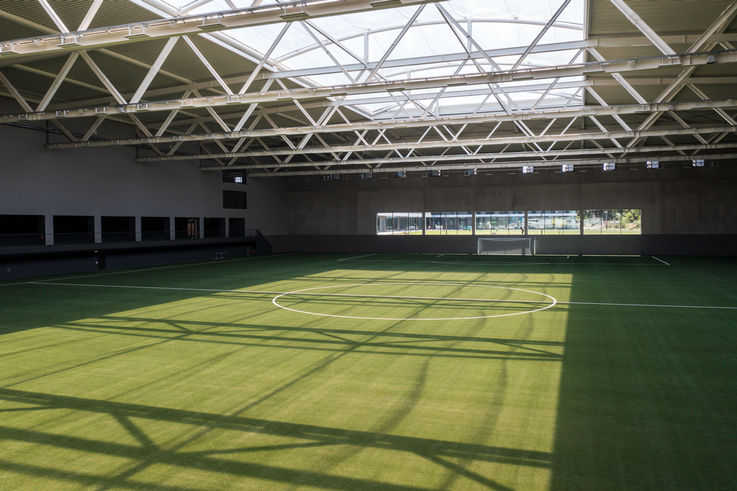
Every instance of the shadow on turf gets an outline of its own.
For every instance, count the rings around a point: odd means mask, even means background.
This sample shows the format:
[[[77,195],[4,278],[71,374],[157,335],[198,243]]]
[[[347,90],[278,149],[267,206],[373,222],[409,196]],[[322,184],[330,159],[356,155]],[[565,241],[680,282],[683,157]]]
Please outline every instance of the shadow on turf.
[[[270,326],[257,324],[208,322],[185,320],[169,320],[176,323],[174,330],[163,327],[147,327],[110,324],[117,321],[123,324],[132,322],[161,324],[167,320],[153,318],[122,316],[100,316],[107,322],[97,324],[88,320],[58,325],[57,328],[98,333],[105,332],[113,334],[186,342],[228,344],[264,348],[275,347],[300,350],[343,351],[347,348],[360,349],[361,353],[367,353],[398,356],[435,356],[477,358],[497,358],[536,361],[562,361],[562,354],[545,350],[544,347],[562,347],[562,342],[533,340],[400,332],[393,331],[381,332],[370,330],[338,329],[289,326]],[[425,345],[420,343],[447,343],[451,342],[474,343],[475,347],[459,347],[444,345]],[[316,337],[282,337],[279,333],[297,333]],[[380,341],[355,339],[350,336],[375,336]],[[487,345],[499,345],[508,349],[487,349]],[[235,331],[224,332],[219,329],[230,329]],[[273,341],[271,345],[263,341]]]
[[[190,452],[169,450],[152,444],[135,445],[117,442],[109,442],[33,430],[0,426],[0,436],[4,439],[130,459],[135,462],[144,462],[148,465],[161,464],[262,479],[283,483],[308,485],[338,489],[377,488],[386,489],[413,489],[409,487],[357,478],[324,474],[310,470],[303,470],[218,458],[218,455],[245,454],[249,452],[319,446],[345,445],[361,448],[374,448],[414,454],[445,465],[461,474],[468,473],[465,469],[445,459],[476,460],[546,468],[550,466],[551,455],[545,452],[521,450],[468,443],[402,436],[376,432],[358,431],[234,416],[56,395],[0,388],[0,400],[47,409],[65,409],[106,414],[119,421],[127,421],[126,429],[133,425],[132,418],[138,418],[190,425],[194,428],[215,429],[273,435],[281,441],[278,445]],[[51,469],[43,466],[0,461],[0,469],[55,478],[85,484],[99,484],[110,478]],[[136,487],[133,482],[115,481],[108,484],[117,487]],[[182,489],[164,486],[146,485],[148,489]],[[295,444],[283,443],[283,437],[296,439]]]
[[[619,308],[604,316],[602,310],[574,305],[569,307],[559,393],[552,465],[551,490],[558,491],[575,489],[618,490],[682,489],[687,490],[735,490],[737,485],[737,359],[733,348],[737,345],[737,316],[734,312],[639,310]],[[593,294],[604,297],[616,288],[653,299],[654,303],[678,303],[673,299],[684,298],[696,304],[704,302],[699,296],[712,299],[724,298],[723,284],[711,285],[712,278],[728,277],[737,278],[737,265],[733,259],[681,258],[673,268],[659,268],[657,276],[636,277],[624,275],[603,274],[597,271],[578,271],[572,278],[570,301],[589,300]]]

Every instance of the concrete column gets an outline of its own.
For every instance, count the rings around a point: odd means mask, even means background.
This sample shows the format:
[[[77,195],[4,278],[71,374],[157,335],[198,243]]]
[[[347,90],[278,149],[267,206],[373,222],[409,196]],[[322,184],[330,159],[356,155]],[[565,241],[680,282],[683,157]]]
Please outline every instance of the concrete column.
[[[45,245],[54,245],[54,234],[53,215],[45,215]]]
[[[139,216],[135,216],[134,218],[135,236],[135,241],[138,242],[142,241],[142,224],[141,217]]]
[[[225,237],[228,238],[230,237],[230,219],[229,217],[225,217]]]
[[[205,237],[205,218],[203,217],[199,217],[199,233],[200,239],[204,239]]]
[[[580,209],[582,210],[578,210],[580,216],[579,233],[581,235],[585,234],[584,233],[584,210]]]
[[[175,223],[175,217],[171,216],[173,217],[169,217],[169,234],[170,240],[175,240],[176,238]]]
[[[529,230],[528,215],[528,211],[525,211],[524,214],[524,225],[525,235],[529,235]]]
[[[95,215],[93,219],[94,237],[94,243],[102,243],[101,216],[97,215]]]
[[[476,213],[474,210],[472,213],[472,235],[476,236]]]

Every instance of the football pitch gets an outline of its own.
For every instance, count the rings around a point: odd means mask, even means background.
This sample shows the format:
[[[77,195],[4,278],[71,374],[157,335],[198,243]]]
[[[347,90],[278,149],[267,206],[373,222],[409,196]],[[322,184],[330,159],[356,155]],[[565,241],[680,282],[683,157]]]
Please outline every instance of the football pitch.
[[[735,258],[400,255],[283,255],[0,283],[0,489],[149,489],[153,490],[310,488],[321,489],[734,489],[737,484],[737,266]]]

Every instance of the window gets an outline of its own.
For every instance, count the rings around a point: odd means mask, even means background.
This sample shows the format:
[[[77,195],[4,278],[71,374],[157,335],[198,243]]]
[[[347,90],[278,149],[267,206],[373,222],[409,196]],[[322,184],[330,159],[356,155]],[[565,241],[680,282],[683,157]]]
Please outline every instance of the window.
[[[469,235],[473,234],[482,236],[503,235],[580,235],[583,218],[584,234],[641,234],[641,209],[613,209],[609,210],[567,210],[519,211],[437,212],[427,212],[423,214],[418,212],[392,212],[376,213],[376,229],[378,235]],[[525,213],[527,213],[527,223],[525,223]],[[473,229],[475,219],[475,233]]]
[[[130,242],[135,241],[136,236],[135,227],[135,218],[131,216],[101,216],[101,238],[103,243],[116,242]]]
[[[204,220],[204,234],[205,238],[223,238],[226,236],[225,229],[225,218],[217,217],[205,217]]]
[[[382,235],[422,235],[422,213],[418,212],[389,212],[387,213],[377,213],[377,234]]]
[[[240,184],[246,184],[246,170],[222,170],[222,182]]]
[[[45,217],[41,215],[0,215],[0,246],[5,245],[43,245],[45,242]]]
[[[236,209],[247,209],[247,193],[242,191],[223,190],[223,208]]]
[[[199,218],[195,217],[175,217],[175,239],[200,239]]]
[[[524,233],[524,211],[501,211],[499,212],[476,212],[476,235],[520,235]]]
[[[169,217],[141,217],[141,239],[144,241],[151,241],[170,240],[170,221]]]
[[[68,216],[58,215],[53,217],[53,224],[54,230],[53,235],[55,244],[63,244],[90,243],[94,242],[94,218],[91,216]]]
[[[425,231],[426,235],[468,235],[472,234],[472,212],[425,212]]]
[[[580,234],[580,213],[576,210],[558,210],[554,211],[532,211],[528,212],[528,234],[544,234],[548,235],[561,234]]]
[[[229,224],[229,237],[245,237],[245,218],[230,217],[228,218]]]
[[[606,210],[586,210],[583,212],[584,216],[584,234],[588,235],[593,234],[641,234],[641,209],[608,209]]]

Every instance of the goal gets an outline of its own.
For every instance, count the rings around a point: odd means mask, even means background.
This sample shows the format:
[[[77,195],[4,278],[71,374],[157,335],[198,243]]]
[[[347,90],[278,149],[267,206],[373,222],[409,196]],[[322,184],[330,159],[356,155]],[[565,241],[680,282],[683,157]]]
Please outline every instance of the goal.
[[[480,255],[534,255],[534,239],[531,237],[505,238],[493,238],[478,238],[477,253]]]

